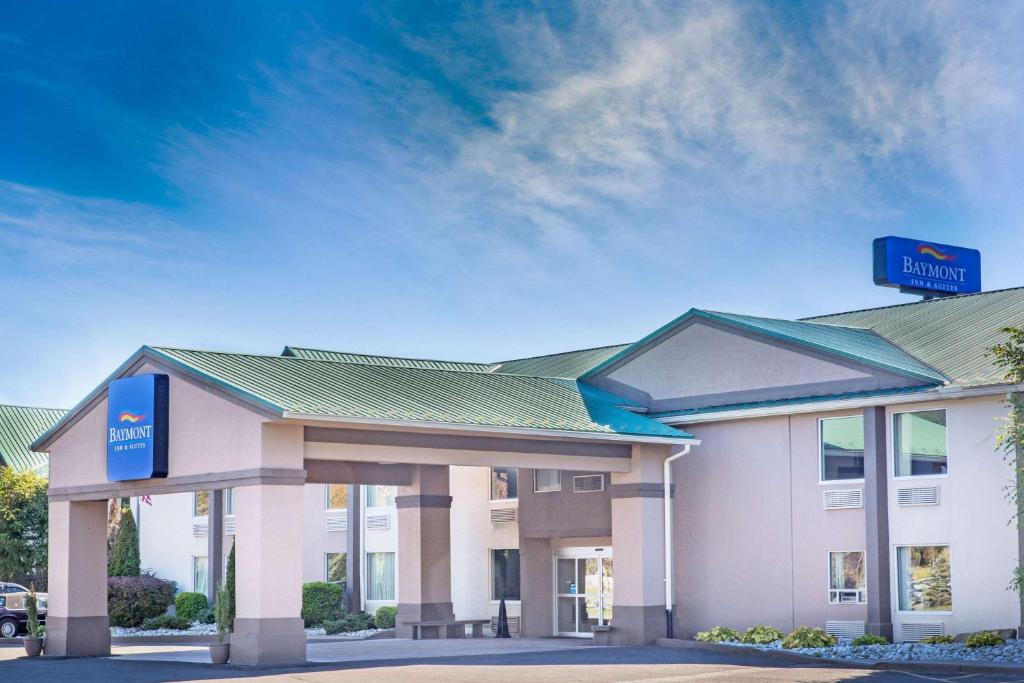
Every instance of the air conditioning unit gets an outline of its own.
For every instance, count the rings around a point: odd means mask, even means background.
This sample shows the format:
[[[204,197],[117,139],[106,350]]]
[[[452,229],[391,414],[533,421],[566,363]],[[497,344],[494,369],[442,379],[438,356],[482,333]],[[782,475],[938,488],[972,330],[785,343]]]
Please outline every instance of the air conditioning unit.
[[[347,530],[347,515],[333,515],[325,518],[326,532],[343,532]]]
[[[208,534],[208,523],[194,523],[192,529],[193,527],[193,536],[203,536]]]
[[[224,530],[226,534],[234,536],[236,532],[236,523],[234,517],[226,517],[224,521]]]
[[[853,489],[827,490],[823,492],[823,503],[824,509],[854,509],[863,507],[863,490],[859,488]]]
[[[865,622],[861,621],[826,621],[826,625],[825,629],[828,634],[840,639],[851,640],[865,634]]]
[[[375,515],[368,515],[366,518],[366,530],[385,530],[390,529],[391,516],[387,514],[377,514]]]
[[[945,625],[940,622],[929,622],[909,623],[905,622],[900,625],[900,633],[902,642],[918,642],[926,637],[944,635],[945,631]]]
[[[933,486],[897,488],[897,500],[899,506],[939,505],[939,486]]]
[[[508,616],[507,619],[509,628],[509,632],[517,634],[520,633],[520,617],[516,616]],[[493,634],[497,632],[498,616],[492,616],[491,618],[490,627]]]
[[[573,477],[573,489],[575,493],[588,492],[604,491],[604,474],[595,474],[593,475],[581,475]]]

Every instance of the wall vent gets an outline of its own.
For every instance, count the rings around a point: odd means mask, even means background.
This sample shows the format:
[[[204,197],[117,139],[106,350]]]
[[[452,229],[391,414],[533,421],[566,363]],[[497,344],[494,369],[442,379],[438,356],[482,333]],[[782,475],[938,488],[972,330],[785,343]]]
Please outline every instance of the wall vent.
[[[865,622],[861,621],[826,621],[826,625],[825,629],[827,633],[841,639],[851,640],[865,634]]]
[[[235,535],[236,525],[235,520],[233,516],[224,518],[224,528],[225,534],[233,536]]]
[[[918,642],[926,637],[933,636],[943,635],[945,631],[944,624],[940,622],[922,623],[905,623],[901,624],[900,628],[901,638],[902,642]]]
[[[823,492],[823,504],[825,509],[850,509],[863,507],[863,489],[856,489],[828,490]]]
[[[343,532],[347,530],[347,515],[334,515],[325,517],[326,532]]]
[[[492,524],[502,524],[517,523],[517,507],[497,507],[490,510],[490,520]]]
[[[933,486],[897,488],[897,498],[899,506],[937,505],[939,502],[939,486]]]
[[[379,514],[375,515],[368,515],[366,519],[366,530],[385,530],[390,529],[391,524],[390,523],[391,519],[390,515],[384,514]]]
[[[208,523],[194,523],[192,526],[192,532],[194,536],[202,536],[207,535],[208,531]]]
[[[516,616],[508,616],[507,618],[510,633],[519,634],[520,632],[520,617]],[[490,625],[492,633],[497,633],[498,616],[493,616],[492,615]]]
[[[595,474],[593,475],[582,475],[573,477],[573,489],[575,493],[586,492],[604,491],[604,474]]]

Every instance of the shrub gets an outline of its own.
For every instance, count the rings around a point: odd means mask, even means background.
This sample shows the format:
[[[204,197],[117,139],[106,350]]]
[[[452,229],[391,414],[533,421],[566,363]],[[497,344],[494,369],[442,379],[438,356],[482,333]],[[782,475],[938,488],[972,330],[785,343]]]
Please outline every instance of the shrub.
[[[108,613],[110,626],[136,627],[141,625],[146,619],[163,614],[169,605],[173,603],[175,584],[152,576],[136,576],[132,577],[108,577]]]
[[[215,624],[215,607],[207,606],[196,616],[195,621],[196,621],[202,624]]]
[[[123,508],[121,520],[112,544],[108,560],[108,576],[115,577],[133,577],[141,574],[138,530],[130,508]]]
[[[343,612],[341,587],[335,584],[324,582],[311,582],[303,585],[301,615],[306,626],[320,626],[329,621],[339,620],[342,616]]]
[[[145,619],[141,625],[141,630],[158,630],[162,629],[181,630],[186,630],[191,627],[192,621],[183,617],[166,614]]]
[[[946,644],[951,644],[955,642],[954,636],[948,635],[932,635],[924,638],[920,640],[920,643],[929,645]]]
[[[191,622],[197,620],[201,612],[209,607],[208,600],[204,594],[196,592],[184,592],[177,595],[174,602],[176,615]]]
[[[985,631],[970,634],[964,641],[965,646],[969,648],[974,648],[996,646],[1005,644],[1004,640],[997,632],[991,631]]]
[[[802,627],[798,627],[788,634],[782,643],[782,647],[788,649],[829,647],[837,644],[837,639],[820,628]]]
[[[340,619],[328,621],[323,624],[326,633],[330,635],[341,633],[355,632],[374,628],[374,621],[372,616],[362,612],[343,615]]]
[[[773,627],[762,625],[757,625],[750,628],[744,633],[740,639],[742,643],[749,644],[768,644],[783,639],[786,635],[781,631]]]
[[[223,643],[231,625],[230,620],[230,613],[229,606],[232,599],[226,586],[222,584],[217,587],[214,610],[215,620],[217,627],[218,641]]]
[[[390,629],[395,627],[397,615],[397,610],[395,606],[384,606],[377,608],[374,618],[374,622],[377,628],[384,629]]]
[[[727,627],[715,626],[708,631],[696,633],[695,640],[702,642],[716,642],[739,641],[739,635],[732,629]]]
[[[852,640],[852,645],[857,646],[880,645],[884,645],[891,644],[889,640],[883,636],[871,634],[862,634]]]
[[[236,610],[235,565],[235,545],[233,540],[231,551],[229,552],[225,576],[225,587],[227,591],[226,599],[227,601],[226,605],[228,622],[228,632],[233,631],[233,626]]]

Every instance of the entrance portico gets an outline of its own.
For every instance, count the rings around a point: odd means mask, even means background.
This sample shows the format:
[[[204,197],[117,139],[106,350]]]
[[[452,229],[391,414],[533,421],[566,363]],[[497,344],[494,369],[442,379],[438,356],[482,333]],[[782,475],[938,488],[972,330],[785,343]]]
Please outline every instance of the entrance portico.
[[[280,408],[286,396],[269,396],[268,382],[282,382],[294,394],[296,382],[280,380],[283,373],[308,373],[320,383],[304,389],[308,405],[323,406],[326,391],[337,391],[338,378],[324,379],[338,365],[289,358],[224,356],[200,370],[191,356],[144,348],[110,378],[148,374],[169,376],[168,476],[130,481],[108,481],[105,440],[108,408],[105,382],[35,445],[50,452],[51,490],[49,654],[104,655],[110,652],[105,596],[105,500],[114,497],[233,488],[236,525],[236,616],[231,642],[231,662],[254,666],[303,662],[306,657],[305,635],[300,615],[302,583],[302,486],[308,482],[381,483],[400,486],[396,497],[400,554],[398,573],[398,636],[408,635],[410,621],[457,618],[452,609],[449,465],[514,467],[596,472],[612,477],[612,544],[615,548],[615,628],[620,642],[647,642],[664,633],[664,606],[659,600],[663,584],[660,498],[655,497],[663,459],[693,439],[669,427],[656,434],[625,434],[606,426],[617,419],[629,424],[632,416],[601,397],[597,403],[563,382],[545,383],[544,390],[561,392],[579,402],[578,429],[443,423],[433,420],[351,418],[339,407],[321,414]],[[547,395],[531,410],[558,412]],[[504,377],[494,383],[522,384],[525,378]],[[223,369],[231,362],[243,367],[247,374]]]

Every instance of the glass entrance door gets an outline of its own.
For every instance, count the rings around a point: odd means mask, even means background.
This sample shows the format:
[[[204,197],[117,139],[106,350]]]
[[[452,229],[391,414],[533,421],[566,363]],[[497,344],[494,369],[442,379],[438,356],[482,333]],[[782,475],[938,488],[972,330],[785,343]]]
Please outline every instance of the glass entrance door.
[[[609,623],[612,617],[613,595],[613,564],[611,548],[566,548],[560,550],[554,559],[555,601],[554,635],[581,637],[592,637],[592,627]]]

